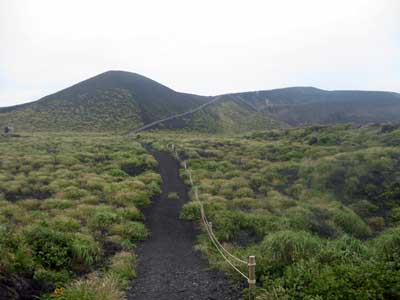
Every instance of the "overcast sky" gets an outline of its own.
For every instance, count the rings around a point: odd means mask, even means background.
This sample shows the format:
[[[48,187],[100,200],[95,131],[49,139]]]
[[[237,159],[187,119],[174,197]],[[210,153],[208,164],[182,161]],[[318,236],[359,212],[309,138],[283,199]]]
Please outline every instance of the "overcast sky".
[[[142,74],[179,91],[210,95],[239,91],[270,89],[289,86],[314,86],[326,89],[351,89],[400,91],[400,1],[396,0],[278,0],[243,1],[227,0],[108,0],[0,0],[0,106],[6,106],[35,100],[105,71],[110,70],[124,70]]]

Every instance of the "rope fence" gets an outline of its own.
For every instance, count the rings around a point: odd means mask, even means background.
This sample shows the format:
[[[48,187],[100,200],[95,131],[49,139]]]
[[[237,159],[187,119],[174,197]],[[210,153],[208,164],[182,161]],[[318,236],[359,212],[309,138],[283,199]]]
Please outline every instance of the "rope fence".
[[[238,273],[247,280],[250,290],[254,289],[256,284],[255,269],[256,264],[255,260],[255,256],[249,256],[248,261],[246,261],[237,257],[228,251],[219,241],[213,232],[212,223],[208,221],[204,208],[203,201],[200,200],[198,192],[198,186],[194,184],[192,172],[188,165],[188,161],[180,159],[178,152],[174,144],[172,144],[171,149],[175,157],[183,166],[188,175],[190,185],[194,192],[196,202],[198,202],[201,216],[201,220],[206,230],[208,236],[213,245],[225,261]],[[237,264],[246,265],[248,268],[248,276],[238,268]]]

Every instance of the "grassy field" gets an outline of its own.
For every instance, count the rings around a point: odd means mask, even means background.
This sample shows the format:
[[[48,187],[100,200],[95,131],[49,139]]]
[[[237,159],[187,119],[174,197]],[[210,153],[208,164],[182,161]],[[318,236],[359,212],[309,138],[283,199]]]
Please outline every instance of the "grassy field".
[[[318,126],[303,128],[266,131],[233,137],[171,133],[148,133],[141,136],[156,148],[168,151],[168,145],[175,144],[181,158],[188,159],[199,193],[217,236],[224,246],[238,256],[257,255],[257,277],[260,284],[257,299],[314,299],[400,299],[400,127],[392,125],[356,127],[349,125],[331,127]],[[205,234],[199,236],[198,247],[208,255],[212,264],[231,273],[233,277],[239,279],[213,248]],[[199,220],[198,204],[193,201],[184,206],[181,217],[187,220]],[[189,183],[188,175],[182,167],[181,176]]]
[[[41,294],[41,299],[84,300],[115,300],[123,298],[124,291],[135,276],[135,265],[136,257],[133,250],[137,241],[145,239],[149,233],[143,223],[143,216],[140,209],[149,205],[152,197],[160,194],[160,177],[155,171],[157,163],[138,143],[127,138],[90,134],[66,134],[21,134],[20,136],[0,137],[0,279],[0,298],[10,299]]]
[[[166,132],[143,133],[135,137],[113,137],[109,134],[43,133],[0,136],[0,296],[7,292],[9,300],[17,293],[40,295],[42,300],[120,300],[135,275],[135,243],[149,236],[140,209],[149,205],[152,197],[160,193],[160,177],[156,170],[157,163],[139,143],[151,143],[155,149],[169,151],[168,145],[175,144],[182,159],[187,159],[207,213],[218,238],[226,248],[242,259],[255,254],[257,258],[257,300],[300,299],[400,299],[400,127],[393,125],[373,125],[360,127],[342,125],[330,127],[321,126],[263,131],[237,136]],[[231,274],[233,279],[240,279],[220,257],[204,233],[199,236],[197,247],[207,255],[211,264]],[[185,220],[199,220],[199,205],[193,201],[185,205],[180,217]],[[188,174],[181,167],[181,176],[189,184]],[[177,195],[170,194],[167,201],[176,201]]]

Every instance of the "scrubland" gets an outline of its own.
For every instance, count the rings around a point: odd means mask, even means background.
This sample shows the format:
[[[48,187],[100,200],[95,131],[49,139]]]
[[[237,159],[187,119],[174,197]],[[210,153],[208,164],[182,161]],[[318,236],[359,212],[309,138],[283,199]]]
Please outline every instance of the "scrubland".
[[[150,234],[143,223],[144,219],[141,209],[149,205],[152,198],[160,193],[160,176],[155,172],[157,164],[153,157],[138,143],[129,138],[107,136],[99,134],[45,134],[23,134],[0,137],[0,293],[6,299],[37,295],[42,299],[83,300],[122,299],[130,281],[136,276],[135,267],[136,256],[134,252],[135,244]]]
[[[156,148],[171,152],[171,144],[175,145],[182,160],[186,160],[193,173],[194,183],[199,189],[199,197],[204,203],[206,213],[218,238],[229,251],[242,258],[255,254],[257,258],[258,300],[271,299],[400,299],[400,127],[395,125],[375,125],[363,126],[341,125],[337,126],[316,126],[293,129],[270,130],[238,136],[197,135],[182,133],[146,133],[141,137]],[[230,273],[235,280],[241,278],[221,259],[204,232],[198,239],[198,246],[209,258],[212,265]],[[185,220],[200,220],[198,202],[192,201],[183,208],[181,218]],[[181,176],[189,184],[188,173],[181,167]],[[193,189],[190,195],[194,201]]]

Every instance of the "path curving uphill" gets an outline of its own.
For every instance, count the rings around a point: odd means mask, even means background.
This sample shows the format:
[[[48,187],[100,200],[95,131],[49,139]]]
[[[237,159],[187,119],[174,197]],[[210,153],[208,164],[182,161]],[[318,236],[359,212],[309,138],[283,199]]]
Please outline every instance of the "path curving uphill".
[[[211,270],[199,251],[194,251],[195,238],[198,232],[194,223],[181,221],[178,216],[182,205],[189,200],[187,193],[188,189],[179,176],[179,166],[177,161],[167,153],[150,150],[149,150],[158,162],[162,180],[162,194],[149,208],[145,210],[146,222],[151,231],[151,237],[138,246],[137,251],[139,257],[137,269],[138,276],[128,294],[128,300],[237,300],[241,299],[241,294],[238,289],[232,286],[225,275],[219,271]],[[175,193],[179,194],[179,199],[168,199],[168,193]]]
[[[193,114],[210,105],[223,98],[221,97],[223,96],[218,96],[207,102],[195,108],[188,111],[170,116],[153,122],[145,125],[141,127],[130,131],[125,134],[131,135],[134,134],[151,129],[158,125],[171,120],[187,116],[188,115]]]

